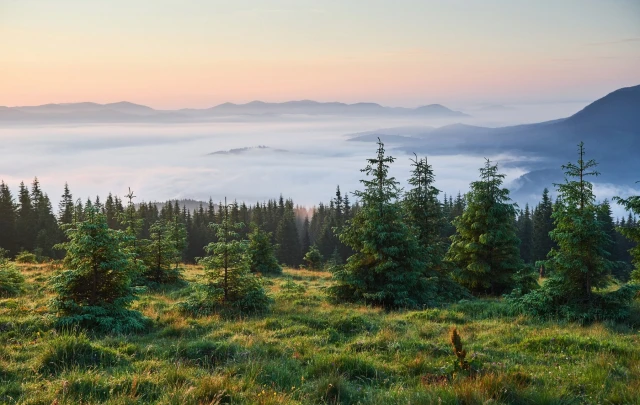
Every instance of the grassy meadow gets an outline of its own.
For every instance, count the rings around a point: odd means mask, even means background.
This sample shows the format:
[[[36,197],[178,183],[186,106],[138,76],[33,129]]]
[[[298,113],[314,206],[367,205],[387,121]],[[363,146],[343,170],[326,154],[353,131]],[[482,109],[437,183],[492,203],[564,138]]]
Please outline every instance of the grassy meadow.
[[[55,269],[50,265],[23,265],[19,267],[27,279],[27,290],[18,297],[0,299],[0,403],[5,404],[263,404],[541,404],[640,404],[640,336],[638,326],[598,323],[587,326],[510,316],[501,300],[479,299],[436,309],[390,312],[361,305],[331,303],[324,290],[332,283],[330,273],[288,269],[280,276],[266,278],[275,304],[267,315],[227,319],[217,315],[192,319],[178,312],[174,305],[189,296],[189,284],[142,292],[133,306],[154,321],[148,333],[133,335],[93,335],[89,332],[56,330],[46,302],[51,298],[46,283]],[[480,372],[472,376],[455,372],[449,330],[456,325],[469,358],[481,364]],[[184,275],[190,283],[197,280],[203,269],[188,265]]]

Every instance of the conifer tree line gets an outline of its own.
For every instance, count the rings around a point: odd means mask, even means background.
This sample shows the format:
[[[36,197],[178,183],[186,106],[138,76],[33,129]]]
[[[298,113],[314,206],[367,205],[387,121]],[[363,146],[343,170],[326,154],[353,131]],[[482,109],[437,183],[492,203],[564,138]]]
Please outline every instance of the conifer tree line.
[[[16,260],[64,258],[65,269],[51,276],[52,289],[58,294],[52,303],[63,325],[81,324],[85,326],[126,331],[143,329],[150,321],[129,308],[138,285],[154,286],[170,283],[185,283],[181,275],[183,262],[196,261],[205,268],[205,282],[193,284],[193,293],[179,306],[185,313],[198,315],[219,311],[261,312],[268,309],[272,300],[266,291],[260,274],[280,274],[282,265],[296,268],[304,263],[311,270],[326,269],[333,273],[334,282],[327,292],[337,301],[357,301],[389,308],[422,308],[477,295],[505,296],[513,310],[543,316],[557,316],[573,320],[624,319],[630,312],[630,303],[640,290],[640,229],[635,216],[640,214],[639,196],[614,199],[629,212],[628,217],[613,221],[610,201],[597,202],[590,179],[599,175],[595,160],[587,160],[584,144],[578,144],[578,160],[562,166],[565,182],[553,185],[558,194],[554,203],[546,188],[538,205],[522,209],[512,201],[498,164],[487,159],[466,195],[439,197],[435,174],[426,157],[410,159],[412,168],[406,190],[388,173],[396,159],[388,154],[379,139],[376,156],[367,160],[360,189],[355,191],[356,204],[337,187],[334,198],[310,211],[294,205],[293,200],[281,198],[254,205],[234,202],[215,205],[212,200],[192,211],[174,201],[165,204],[135,203],[136,196],[130,189],[124,201],[110,193],[103,203],[100,199],[74,200],[69,187],[65,185],[57,216],[36,178],[28,189],[22,182],[16,200],[6,184],[0,181],[0,256],[13,255]],[[12,293],[19,291],[20,274],[4,260],[1,288]]]
[[[135,196],[121,198],[110,193],[103,201],[99,198],[75,201],[69,187],[66,183],[56,213],[48,195],[41,190],[39,181],[36,177],[29,188],[22,182],[16,196],[4,182],[0,180],[0,248],[5,249],[9,258],[25,251],[34,253],[38,259],[63,259],[64,251],[53,247],[66,240],[62,226],[85,220],[87,212],[95,207],[106,216],[109,229],[126,230],[131,235],[156,247],[156,263],[156,268],[179,262],[195,263],[197,258],[205,256],[204,246],[216,241],[215,231],[208,224],[222,222],[223,214],[212,200],[191,211],[174,200],[161,204],[150,202],[135,203]],[[310,264],[305,256],[311,251],[312,267],[318,268],[328,264],[344,264],[354,251],[337,236],[361,208],[360,201],[352,203],[348,193],[343,193],[338,186],[334,197],[326,204],[321,202],[311,209],[295,205],[292,199],[277,198],[253,205],[234,202],[229,204],[229,213],[233,221],[245,224],[238,234],[244,238],[248,238],[254,226],[263,231],[275,248],[275,254],[279,263],[293,267]],[[446,252],[456,231],[454,223],[468,207],[470,194],[444,195],[440,198],[438,189],[419,184],[424,178],[433,183],[433,172],[429,165],[428,172],[410,180],[409,184],[418,186],[407,192],[402,206],[408,217],[422,216],[428,233],[420,236],[421,242],[428,247],[435,237],[440,242],[436,249]],[[554,229],[552,214],[560,202],[552,200],[549,190],[545,189],[538,204],[534,207],[514,208],[514,225],[519,241],[519,255],[523,262],[535,266],[542,277],[545,273],[544,261],[548,252],[557,245],[548,234]],[[614,264],[610,273],[621,281],[628,281],[633,270],[631,249],[637,246],[627,231],[637,229],[640,225],[631,210],[626,217],[613,219],[610,201],[605,200],[598,204],[597,216],[609,238],[607,249]],[[434,208],[423,212],[414,204],[420,193]],[[170,234],[174,234],[175,246],[167,250]],[[424,171],[424,167],[416,158],[414,169]],[[182,242],[175,234],[184,233]]]

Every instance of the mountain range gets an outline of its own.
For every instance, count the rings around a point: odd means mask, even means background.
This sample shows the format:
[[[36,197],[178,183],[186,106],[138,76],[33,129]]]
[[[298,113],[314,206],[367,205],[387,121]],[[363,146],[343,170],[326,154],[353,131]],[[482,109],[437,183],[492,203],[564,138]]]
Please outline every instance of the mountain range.
[[[460,154],[490,156],[505,154],[516,158],[506,164],[527,168],[529,172],[515,181],[515,194],[524,197],[541,194],[543,188],[562,181],[563,175],[560,166],[569,161],[577,161],[576,146],[581,141],[585,143],[588,159],[594,159],[599,163],[598,170],[601,174],[595,181],[628,188],[634,187],[635,182],[640,180],[640,85],[619,89],[597,100],[570,117],[540,123],[494,128],[455,124],[437,128],[428,127],[414,128],[390,128],[351,135],[350,141],[373,142],[379,138],[401,152],[435,155]]]
[[[427,105],[415,108],[387,107],[374,103],[362,103],[348,104],[336,102],[320,102],[307,100],[278,103],[269,103],[261,101],[254,101],[244,104],[225,103],[209,108],[201,109],[157,110],[150,107],[124,101],[115,103],[101,104],[90,102],[55,104],[48,104],[37,106],[0,107],[0,123],[77,123],[117,123],[140,122],[180,122],[205,121],[222,117],[246,116],[261,117],[295,115],[328,116],[401,116],[424,118],[464,118],[470,116],[462,112],[452,110],[439,104]]]

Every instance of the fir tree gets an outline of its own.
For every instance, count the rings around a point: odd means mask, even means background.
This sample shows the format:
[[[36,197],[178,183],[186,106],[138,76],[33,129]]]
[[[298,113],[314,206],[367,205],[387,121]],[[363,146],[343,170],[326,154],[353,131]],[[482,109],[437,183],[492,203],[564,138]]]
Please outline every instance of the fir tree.
[[[304,252],[308,252],[310,247],[311,247],[310,226],[310,222],[308,216],[306,216],[304,221],[303,223],[302,234],[302,238],[301,251]]]
[[[609,235],[603,230],[602,225],[597,218],[598,207],[596,205],[591,183],[585,179],[589,176],[596,176],[600,173],[592,169],[598,165],[594,160],[584,161],[584,145],[582,141],[578,146],[578,152],[579,158],[577,163],[569,163],[562,166],[565,172],[565,183],[556,184],[561,202],[553,214],[555,229],[551,232],[550,236],[558,245],[557,249],[552,249],[549,255],[549,264],[561,279],[565,287],[564,294],[570,294],[567,298],[573,298],[590,302],[593,288],[605,287],[608,283],[608,274],[612,267],[607,248],[611,243]]]
[[[65,183],[63,195],[61,196],[61,200],[59,204],[58,220],[61,225],[66,224],[71,224],[74,220],[74,203],[73,198],[67,183]]]
[[[267,295],[260,278],[250,273],[249,269],[250,265],[247,253],[248,243],[240,239],[239,232],[245,225],[241,223],[233,223],[230,217],[229,208],[225,201],[224,206],[220,205],[220,213],[221,223],[210,224],[216,232],[217,242],[210,243],[204,250],[209,254],[199,262],[204,265],[208,284],[201,291],[182,304],[182,308],[187,311],[198,314],[210,313],[218,309],[232,309],[245,312],[262,311],[267,310],[271,300]]]
[[[442,261],[445,253],[445,247],[441,235],[445,221],[438,197],[440,190],[434,187],[435,177],[432,167],[428,163],[426,158],[420,160],[416,156],[412,163],[413,168],[409,183],[412,187],[405,195],[404,205],[408,221],[416,231],[418,240],[424,251],[424,258],[429,270],[441,270]]]
[[[292,267],[297,267],[300,263],[302,255],[300,251],[300,240],[297,229],[294,210],[293,209],[293,203],[288,200],[286,204],[282,203],[282,207],[279,206],[278,211],[283,210],[282,218],[280,220],[276,231],[277,255],[278,260],[282,263]]]
[[[546,187],[543,192],[541,203],[535,208],[533,215],[533,233],[532,262],[536,263],[546,259],[547,255],[555,245],[549,234],[554,229],[552,216],[553,210],[553,203],[549,195],[549,191]]]
[[[178,248],[178,244],[181,240],[177,242],[174,238],[173,231],[173,224],[163,220],[157,220],[150,228],[150,238],[147,242],[144,248],[145,253],[144,255],[145,271],[143,275],[149,282],[161,284],[176,282],[180,279],[180,273],[178,265],[181,256]]]
[[[321,270],[323,266],[324,258],[316,246],[312,245],[306,253],[304,257],[304,260],[306,264],[308,269],[313,270]]]
[[[271,242],[271,235],[268,233],[262,230],[257,226],[253,224],[253,230],[249,235],[249,241],[248,252],[250,263],[250,268],[251,272],[265,274],[279,274],[283,271],[278,263],[275,254],[276,247]]]
[[[2,181],[0,184],[0,248],[7,250],[9,255],[14,256],[17,252],[17,243],[16,225],[17,217],[16,208],[13,196],[8,186]]]
[[[517,223],[518,237],[520,240],[520,256],[523,261],[528,264],[533,264],[533,222],[528,204],[526,204],[524,211],[520,213]]]
[[[127,309],[135,298],[131,282],[133,263],[130,255],[123,247],[123,243],[128,238],[124,233],[108,228],[105,215],[99,212],[96,207],[88,207],[86,213],[86,221],[78,222],[64,227],[69,241],[60,245],[67,251],[64,263],[66,270],[53,277],[52,282],[56,297],[52,303],[60,318],[60,324],[66,326],[78,324],[83,327],[106,331],[125,332],[142,329],[145,325],[145,319],[138,313]]]
[[[636,243],[636,246],[629,249],[635,269],[632,275],[633,279],[640,282],[640,226],[634,223],[632,226],[622,226],[617,229],[623,236]],[[627,210],[632,212],[636,215],[640,215],[640,196],[632,196],[625,199],[618,197],[614,198],[617,203],[621,205]]]
[[[405,223],[401,207],[398,201],[401,191],[396,180],[388,174],[390,164],[394,162],[394,158],[386,155],[383,143],[378,139],[378,149],[376,158],[368,159],[368,165],[362,170],[369,178],[361,180],[364,190],[353,193],[362,201],[362,207],[350,222],[344,228],[340,235],[340,240],[355,251],[342,268],[333,274],[337,284],[330,290],[337,299],[352,300],[364,300],[374,304],[389,307],[415,307],[426,304],[431,298],[424,275],[425,266],[418,243],[409,226]]]
[[[591,183],[587,180],[588,176],[598,176],[598,172],[593,169],[598,165],[594,160],[585,160],[584,143],[578,145],[578,163],[569,163],[562,166],[565,173],[565,183],[556,184],[559,196],[554,207],[553,217],[555,228],[550,235],[558,247],[552,249],[548,256],[547,266],[554,271],[541,288],[523,296],[513,296],[509,299],[516,309],[539,316],[555,315],[572,320],[585,321],[608,319],[621,320],[629,315],[630,304],[640,287],[627,284],[612,292],[593,292],[597,288],[605,288],[609,283],[609,272],[613,265],[606,248],[610,241],[609,236],[598,219],[598,206],[596,205]]]
[[[496,295],[508,290],[514,286],[514,275],[524,267],[519,255],[519,243],[514,225],[516,212],[516,205],[510,201],[508,188],[501,188],[505,175],[498,172],[498,166],[493,164],[487,159],[485,166],[480,169],[481,180],[471,183],[471,191],[467,194],[465,211],[454,222],[456,233],[451,237],[452,243],[446,257],[457,266],[455,277],[458,282],[473,291],[489,293]]]
[[[35,227],[36,225],[35,216],[31,198],[28,188],[21,181],[20,185],[18,199],[18,207],[16,223],[17,237],[17,249],[22,250],[33,251],[37,231]]]

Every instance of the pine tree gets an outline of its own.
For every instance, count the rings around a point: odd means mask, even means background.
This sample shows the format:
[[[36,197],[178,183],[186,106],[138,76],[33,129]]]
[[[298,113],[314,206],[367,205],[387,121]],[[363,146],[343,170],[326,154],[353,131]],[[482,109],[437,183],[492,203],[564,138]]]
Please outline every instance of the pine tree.
[[[271,242],[271,234],[268,233],[262,230],[257,226],[253,224],[253,230],[249,235],[249,241],[248,252],[250,263],[250,269],[252,273],[269,274],[279,274],[283,271],[278,263],[275,254],[276,247]]]
[[[145,319],[138,313],[127,309],[135,298],[131,283],[133,264],[130,254],[123,248],[123,243],[128,238],[124,233],[108,228],[105,215],[99,212],[97,208],[90,206],[86,212],[86,221],[78,222],[64,227],[69,241],[60,245],[67,251],[64,263],[67,269],[52,278],[52,282],[56,297],[52,303],[60,318],[60,324],[64,326],[78,325],[89,328],[112,332],[126,332],[143,329],[145,325]]]
[[[435,177],[432,167],[425,158],[419,160],[416,155],[412,163],[413,168],[409,183],[412,187],[405,195],[404,204],[408,222],[414,227],[419,242],[424,251],[424,258],[428,269],[442,271],[442,262],[445,252],[445,247],[441,235],[445,222],[438,196],[441,191],[434,187]]]
[[[487,159],[485,166],[480,169],[481,180],[471,183],[471,189],[466,198],[466,209],[454,222],[456,233],[451,237],[452,243],[446,257],[457,266],[455,277],[462,285],[474,291],[496,295],[508,290],[514,286],[514,275],[524,267],[519,254],[519,242],[514,224],[516,205],[510,201],[508,188],[501,188],[505,175],[498,172],[498,166],[493,164]]]
[[[330,290],[337,299],[348,300],[364,300],[371,303],[388,307],[417,307],[428,303],[431,298],[427,282],[424,277],[425,264],[422,260],[421,249],[409,226],[405,223],[401,207],[398,201],[401,191],[396,180],[388,174],[389,166],[396,159],[386,155],[383,143],[378,139],[377,157],[367,160],[368,164],[362,171],[369,177],[360,181],[365,189],[354,193],[362,202],[362,207],[340,234],[340,240],[355,251],[342,268],[333,274],[337,284]]]

